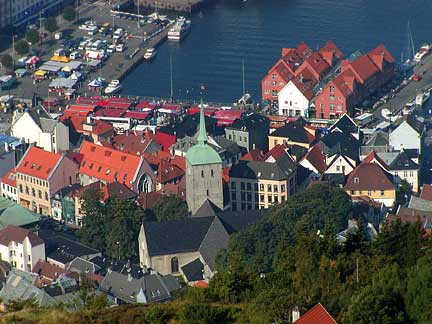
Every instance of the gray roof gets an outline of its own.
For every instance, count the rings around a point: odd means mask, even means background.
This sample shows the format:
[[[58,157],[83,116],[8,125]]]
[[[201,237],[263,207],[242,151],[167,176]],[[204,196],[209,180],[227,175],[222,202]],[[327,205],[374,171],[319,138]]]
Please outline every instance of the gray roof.
[[[41,307],[45,307],[52,306],[56,301],[48,294],[42,290],[34,286],[37,276],[36,274],[31,273],[23,271],[13,268],[9,273],[7,280],[3,288],[0,292],[0,297],[4,303],[13,300],[20,300],[35,299]]]
[[[401,151],[391,163],[389,166],[390,166],[390,170],[417,170],[419,169],[419,165],[412,160],[411,159],[405,151]]]
[[[93,274],[97,272],[102,268],[92,262],[84,259],[80,257],[77,257],[68,265],[67,270],[85,274]]]
[[[202,205],[198,209],[193,216],[194,217],[200,217],[215,216],[222,211],[221,209],[208,199],[206,199]]]
[[[152,274],[148,273],[139,279],[136,279],[131,276],[123,274],[113,271],[109,271],[104,278],[100,286],[100,289],[110,294],[127,303],[150,303],[162,301],[170,299],[173,291],[180,288],[180,284],[173,276],[162,276],[159,274]]]
[[[338,129],[344,133],[349,134],[357,133],[359,129],[355,122],[347,115],[345,113],[336,123],[331,126],[329,130],[332,131]]]
[[[224,136],[217,136],[213,137],[208,135],[208,145],[212,147],[219,155],[226,153],[228,153],[229,156],[236,155],[242,151],[241,147],[237,145],[237,143],[225,138]],[[198,143],[197,138],[197,133],[193,136],[186,136],[182,138],[177,139],[177,142],[170,147],[183,152],[187,152],[190,148]]]
[[[396,159],[399,154],[399,152],[395,151],[388,152],[390,151],[384,152],[379,152],[375,151],[377,154],[379,158],[380,158],[388,165],[392,164],[395,159]]]
[[[229,239],[229,235],[221,222],[218,217],[214,217],[209,229],[200,245],[199,251],[202,257],[211,270],[215,270],[215,262],[216,256],[222,249],[226,249],[228,247]]]
[[[198,258],[181,267],[181,269],[188,282],[192,282],[201,280],[205,279],[203,277],[204,266],[200,259]]]
[[[381,130],[376,131],[373,136],[366,142],[366,146],[385,146],[389,145],[389,135],[388,133]]]
[[[172,254],[184,252],[191,252],[198,251],[214,220],[214,217],[199,217],[195,218],[189,218],[180,220],[161,222],[147,222],[143,224],[147,241],[148,251],[151,256],[157,255]]]
[[[251,161],[241,160],[237,163],[232,165],[229,176],[234,178],[257,179],[277,180],[279,181],[288,179],[296,169],[296,166],[292,160],[288,156],[284,155],[275,162],[255,161]]]
[[[413,195],[412,194],[408,207],[417,210],[427,212],[432,212],[432,201],[431,201],[417,197]]]
[[[16,118],[15,120],[17,121],[26,113],[30,115],[30,116],[43,132],[50,133],[51,133],[59,122],[58,120],[55,120],[51,118],[51,117],[45,109],[38,107],[40,108],[28,110],[22,113],[16,113]]]
[[[248,131],[256,128],[263,124],[269,124],[269,120],[264,116],[254,113],[246,113],[248,114],[243,114],[241,118],[236,120],[234,123],[229,126],[225,127],[228,129],[235,129],[244,131]]]

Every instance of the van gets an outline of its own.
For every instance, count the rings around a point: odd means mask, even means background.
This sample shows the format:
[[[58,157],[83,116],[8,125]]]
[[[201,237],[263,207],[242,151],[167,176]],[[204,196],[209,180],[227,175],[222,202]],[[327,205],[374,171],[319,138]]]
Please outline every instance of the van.
[[[81,54],[79,52],[75,51],[76,52],[72,52],[69,56],[70,59],[75,60],[80,58],[81,56]]]
[[[92,50],[99,50],[101,48],[102,44],[101,40],[97,40],[93,43],[92,44],[90,48]]]
[[[66,53],[65,49],[58,49],[54,51],[54,56],[65,56],[66,54]]]
[[[119,52],[123,52],[126,48],[125,44],[119,44],[117,45],[116,46],[116,51]]]
[[[114,45],[109,45],[107,49],[107,52],[110,53],[114,53],[116,50],[116,46]]]

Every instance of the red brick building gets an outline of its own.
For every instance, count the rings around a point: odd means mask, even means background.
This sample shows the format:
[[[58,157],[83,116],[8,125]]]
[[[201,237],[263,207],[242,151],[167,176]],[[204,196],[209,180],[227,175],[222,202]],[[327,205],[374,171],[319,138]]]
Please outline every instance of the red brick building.
[[[317,94],[315,101],[316,117],[320,118],[331,119],[340,118],[345,112],[352,116],[355,105],[360,103],[367,97],[393,78],[395,69],[395,60],[383,45],[379,45],[368,53],[360,56],[353,61],[344,60],[341,64],[340,73],[332,80],[327,84],[321,92]]]
[[[329,41],[326,45],[317,52],[312,51],[308,45],[302,42],[295,48],[282,48],[281,57],[276,63],[268,72],[261,82],[262,94],[262,99],[271,102],[277,102],[277,97],[280,90],[291,80],[295,77],[300,77],[304,74],[312,75],[317,82],[329,71],[331,67],[343,57],[342,53],[333,42]]]

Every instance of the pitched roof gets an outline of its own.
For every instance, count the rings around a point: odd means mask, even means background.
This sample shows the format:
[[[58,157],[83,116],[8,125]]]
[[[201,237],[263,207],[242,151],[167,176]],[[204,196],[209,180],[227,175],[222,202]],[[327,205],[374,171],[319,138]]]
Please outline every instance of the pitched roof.
[[[240,160],[239,162],[232,165],[229,176],[235,178],[260,179],[275,180],[279,180],[277,181],[288,179],[294,171],[295,171],[296,167],[293,161],[287,161],[291,158],[283,156],[277,162],[251,161]]]
[[[410,125],[417,133],[421,134],[424,128],[424,123],[423,123],[415,117],[411,115],[406,115],[405,119],[403,120]]]
[[[0,197],[0,228],[4,228],[9,225],[22,226],[33,224],[40,221],[41,217],[37,214],[32,212],[26,208],[4,197]]]
[[[263,124],[267,124],[267,126],[269,122],[266,117],[259,114],[253,113],[249,113],[247,114],[243,114],[241,118],[236,120],[234,123],[227,127],[227,128],[232,129],[236,129],[240,130],[249,131],[256,128]]]
[[[364,159],[362,162],[365,163],[371,163],[375,162],[379,164],[383,169],[387,170],[391,169],[390,168],[387,163],[382,160],[376,153],[373,149]]]
[[[338,129],[344,133],[349,134],[357,133],[359,129],[357,125],[353,120],[352,118],[347,115],[349,114],[344,114],[343,116],[336,121],[336,123],[331,126],[329,130],[334,131]]]
[[[203,274],[204,269],[204,265],[203,264],[199,258],[196,259],[181,267],[181,269],[186,278],[188,282],[198,281],[204,279]]]
[[[55,153],[46,151],[37,147],[33,146],[28,149],[28,150],[17,166],[17,172],[38,178],[46,180],[49,178],[62,158],[62,155]]]
[[[131,184],[138,169],[141,164],[141,159],[139,156],[133,155],[120,151],[96,145],[86,141],[84,141],[79,152],[84,156],[79,169],[79,172],[107,182],[119,181],[127,185]]]
[[[198,251],[200,246],[210,227],[214,220],[214,217],[198,217],[196,218],[188,218],[181,220],[161,222],[148,222],[144,223],[144,228],[146,236],[149,255],[159,255]]]
[[[375,74],[379,72],[378,68],[367,54],[364,54],[359,57],[353,61],[351,62],[347,62],[345,69],[351,69],[355,75],[357,80],[358,81],[363,84],[364,83],[368,80]]]
[[[161,159],[159,164],[157,178],[159,182],[159,183],[163,184],[179,178],[183,176],[185,173],[181,168],[176,165],[172,163],[167,159]]]
[[[72,275],[72,272],[67,270],[63,269],[56,265],[48,263],[47,262],[43,260],[39,260],[35,265],[32,270],[32,272],[40,276],[42,276],[51,280],[51,281],[55,281],[59,276],[63,274],[66,275]]]
[[[241,160],[254,161],[263,161],[265,160],[265,156],[261,150],[257,149],[252,149],[254,150],[251,150],[241,157]]]
[[[359,156],[359,149],[360,145],[359,141],[350,134],[346,134],[339,132],[330,132],[321,139],[320,143],[324,144],[325,146],[323,149],[324,153],[330,154],[339,152],[340,153],[342,152],[353,160],[358,162]]]
[[[156,135],[150,132],[144,132],[140,134],[134,133],[128,133],[118,134],[111,139],[111,143],[109,142],[103,142],[103,145],[115,149],[131,154],[136,155],[141,155],[145,153],[152,153],[156,150],[161,150],[162,146],[158,143],[157,144]]]
[[[113,127],[111,124],[101,120],[89,118],[89,117],[77,115],[69,115],[67,116],[62,116],[61,119],[66,125],[71,126],[79,133],[87,132],[92,133],[98,135],[102,135],[113,131]]]
[[[423,184],[422,190],[420,196],[420,198],[427,200],[432,201],[432,185],[430,184]]]
[[[432,212],[432,201],[420,198],[413,195],[412,195],[410,199],[410,201],[408,207],[418,211]]]
[[[378,164],[372,163],[362,163],[354,169],[348,176],[347,182],[344,189],[351,190],[394,190],[395,186],[392,181],[392,176],[388,173],[383,170]]]
[[[12,187],[16,187],[16,170],[17,169],[13,168],[7,172],[1,179],[0,182],[8,185]]]
[[[217,216],[225,228],[228,234],[236,233],[256,223],[262,219],[264,215],[264,210],[259,210],[237,211],[226,211],[220,212]]]
[[[384,146],[389,145],[389,137],[388,133],[381,130],[378,130],[378,131],[374,133],[372,137],[366,142],[366,146]]]
[[[319,302],[296,321],[293,323],[298,324],[337,324],[337,323],[334,319]]]
[[[325,155],[321,149],[322,148],[318,145],[314,145],[306,154],[303,158],[302,160],[306,160],[310,162],[319,173],[323,173],[327,168]]]
[[[315,136],[314,136],[304,128],[303,124],[297,121],[293,122],[288,122],[286,125],[275,130],[270,136],[277,137],[287,138],[289,141],[301,143],[310,144],[315,140]]]
[[[206,199],[203,203],[198,209],[193,216],[194,217],[202,217],[215,216],[222,211],[221,209],[208,199]]]
[[[419,170],[419,165],[412,160],[407,154],[406,152],[402,150],[396,157],[392,162],[390,165],[390,169],[393,170]]]
[[[27,236],[33,247],[39,245],[44,244],[44,241],[31,231],[16,226],[10,225],[0,231],[0,244],[7,246],[13,241],[18,243],[22,243]]]

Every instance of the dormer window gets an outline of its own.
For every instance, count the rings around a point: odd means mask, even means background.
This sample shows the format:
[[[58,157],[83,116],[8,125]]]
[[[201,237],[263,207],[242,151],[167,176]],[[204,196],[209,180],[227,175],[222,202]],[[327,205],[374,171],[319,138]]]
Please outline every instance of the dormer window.
[[[357,177],[354,178],[354,183],[358,184],[359,182],[359,178]]]

